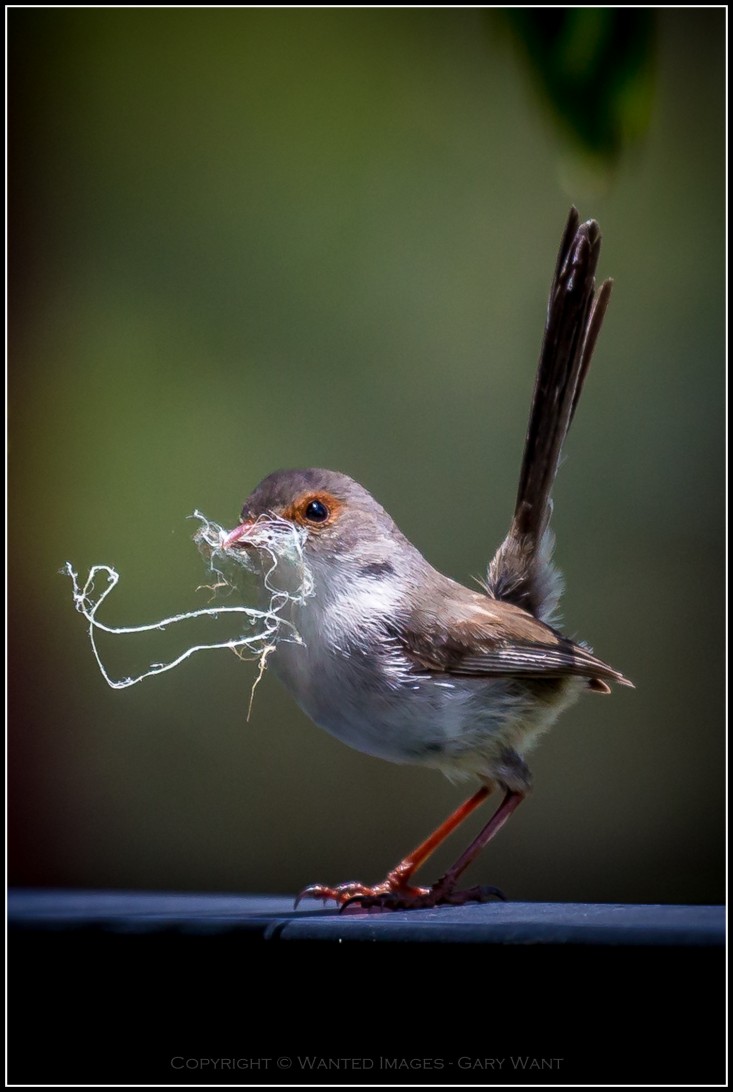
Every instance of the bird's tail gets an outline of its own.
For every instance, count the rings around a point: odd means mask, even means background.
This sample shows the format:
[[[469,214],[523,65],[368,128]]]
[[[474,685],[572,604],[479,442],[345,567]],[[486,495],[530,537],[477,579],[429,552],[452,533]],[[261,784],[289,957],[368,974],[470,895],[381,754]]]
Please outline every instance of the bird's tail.
[[[489,567],[486,587],[491,596],[517,604],[544,621],[550,620],[561,591],[561,579],[551,564],[552,540],[549,524],[552,511],[551,491],[561,456],[563,444],[573,418],[611,292],[612,280],[605,280],[596,292],[594,276],[600,251],[601,236],[598,224],[592,219],[580,225],[577,210],[572,207],[561,244],[549,298],[547,318],[533,396],[513,520],[508,534]]]

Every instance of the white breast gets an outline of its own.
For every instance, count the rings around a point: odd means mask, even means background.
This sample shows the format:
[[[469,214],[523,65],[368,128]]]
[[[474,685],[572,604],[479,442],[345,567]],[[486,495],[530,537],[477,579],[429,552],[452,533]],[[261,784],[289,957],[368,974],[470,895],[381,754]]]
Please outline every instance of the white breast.
[[[508,748],[524,753],[582,688],[583,680],[569,679],[567,688],[550,703],[542,703],[518,681],[501,678],[449,678],[417,673],[413,663],[407,659],[398,640],[389,638],[384,621],[398,619],[402,602],[395,580],[370,580],[357,578],[330,584],[327,598],[317,593],[294,610],[293,619],[303,644],[280,642],[269,664],[302,708],[315,723],[357,750],[397,763],[414,763],[434,766],[451,777],[489,776],[501,766]]]

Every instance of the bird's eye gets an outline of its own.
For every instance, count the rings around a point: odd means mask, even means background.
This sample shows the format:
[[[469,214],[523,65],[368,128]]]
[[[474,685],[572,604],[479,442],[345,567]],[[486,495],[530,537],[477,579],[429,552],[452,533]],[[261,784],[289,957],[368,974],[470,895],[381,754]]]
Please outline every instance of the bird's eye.
[[[309,522],[316,523],[323,523],[328,519],[330,514],[329,509],[323,502],[317,499],[313,499],[307,503],[304,512],[304,516]]]

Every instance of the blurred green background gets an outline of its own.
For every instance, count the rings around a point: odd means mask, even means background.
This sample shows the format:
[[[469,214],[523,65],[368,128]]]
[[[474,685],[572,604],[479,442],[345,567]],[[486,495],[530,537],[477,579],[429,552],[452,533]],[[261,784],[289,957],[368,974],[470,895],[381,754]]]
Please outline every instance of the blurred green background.
[[[567,713],[532,758],[536,791],[470,873],[519,899],[704,902],[723,898],[724,12],[660,9],[653,26],[647,125],[609,161],[587,164],[553,115],[537,72],[502,13],[471,10],[12,10],[10,15],[10,638],[11,879],[14,883],[292,893],[310,881],[376,880],[467,795],[431,770],[393,766],[351,750],[311,725],[270,675],[258,689],[250,722],[245,717],[255,669],[226,652],[204,653],[169,674],[114,692],[101,679],[60,565],[114,564],[123,579],[101,614],[110,624],[141,623],[206,604],[190,512],[232,525],[250,488],[276,467],[319,465],[341,470],[364,482],[436,567],[465,582],[483,571],[510,518],[551,273],[569,204],[600,221],[605,238],[599,274],[615,276],[615,291],[555,492],[558,559],[567,577],[564,625],[637,683],[605,700],[590,695]],[[179,650],[186,637],[171,633],[101,642],[112,671],[121,677]],[[424,870],[429,879],[451,862],[484,818],[479,815]]]

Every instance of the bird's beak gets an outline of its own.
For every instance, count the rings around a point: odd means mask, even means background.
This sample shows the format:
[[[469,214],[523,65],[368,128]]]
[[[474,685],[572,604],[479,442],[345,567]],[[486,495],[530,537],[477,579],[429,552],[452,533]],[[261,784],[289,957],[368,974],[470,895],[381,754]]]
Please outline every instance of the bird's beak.
[[[239,526],[232,530],[225,538],[221,544],[221,549],[225,551],[233,547],[240,548],[244,548],[254,544],[247,541],[256,522],[250,519],[242,521]]]

